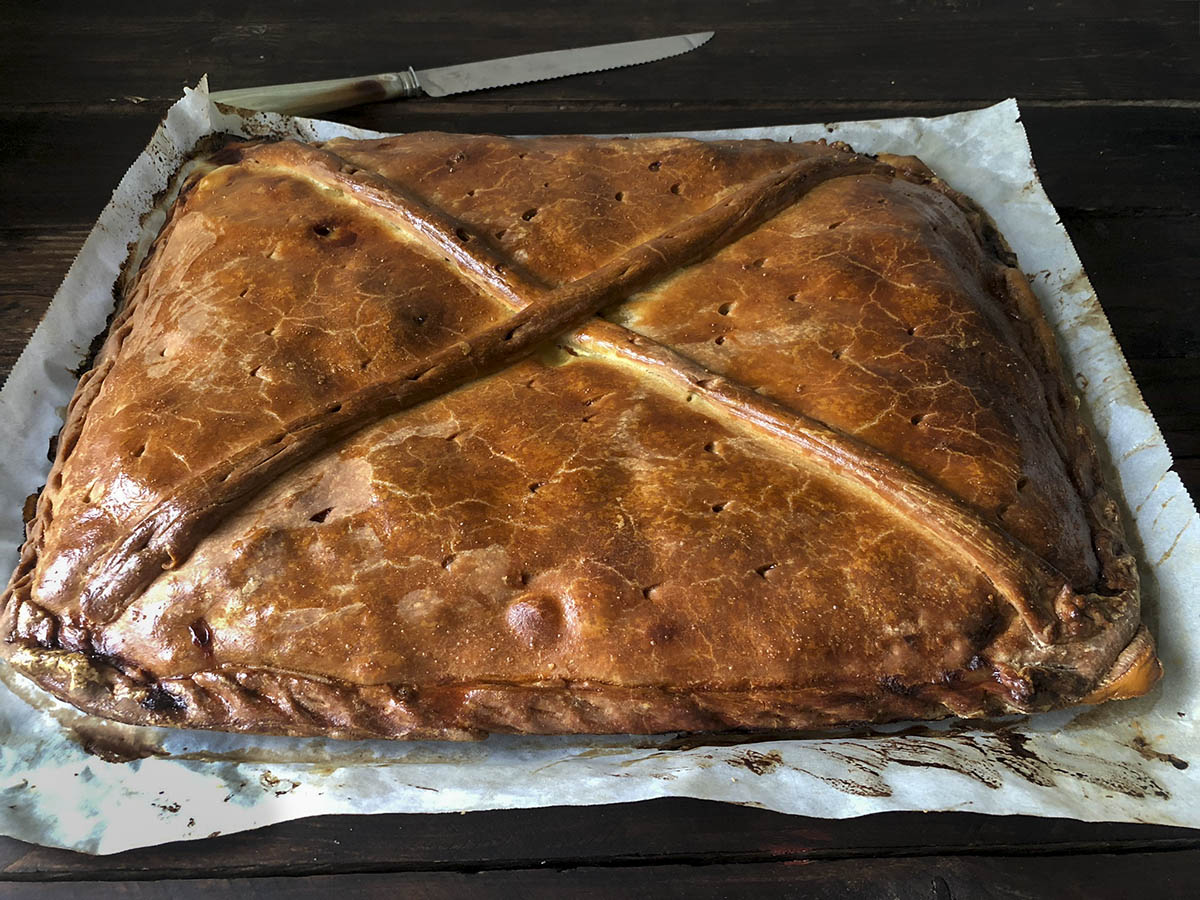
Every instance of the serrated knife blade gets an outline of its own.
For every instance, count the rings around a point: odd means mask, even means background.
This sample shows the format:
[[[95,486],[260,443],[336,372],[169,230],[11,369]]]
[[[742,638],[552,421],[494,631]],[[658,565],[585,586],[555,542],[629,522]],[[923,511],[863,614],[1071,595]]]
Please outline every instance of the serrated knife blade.
[[[689,52],[707,42],[714,34],[706,32],[522,55],[454,66],[422,70],[415,73],[421,88],[429,95],[435,97],[550,79],[647,63]]]
[[[706,43],[715,33],[710,31],[682,35],[521,55],[446,67],[387,73],[370,76],[236,89],[211,94],[213,101],[247,109],[272,111],[293,115],[310,115],[361,103],[427,94],[437,97],[637,65],[686,53]]]

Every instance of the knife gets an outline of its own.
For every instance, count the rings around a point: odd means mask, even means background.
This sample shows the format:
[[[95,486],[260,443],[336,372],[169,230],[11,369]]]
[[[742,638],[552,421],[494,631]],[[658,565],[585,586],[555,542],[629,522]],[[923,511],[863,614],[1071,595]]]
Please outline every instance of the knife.
[[[342,108],[360,103],[426,95],[436,97],[647,63],[688,52],[707,42],[715,32],[699,33],[530,54],[432,69],[386,73],[369,76],[243,88],[212,93],[211,98],[220,103],[248,109],[273,111],[291,115],[305,115]]]

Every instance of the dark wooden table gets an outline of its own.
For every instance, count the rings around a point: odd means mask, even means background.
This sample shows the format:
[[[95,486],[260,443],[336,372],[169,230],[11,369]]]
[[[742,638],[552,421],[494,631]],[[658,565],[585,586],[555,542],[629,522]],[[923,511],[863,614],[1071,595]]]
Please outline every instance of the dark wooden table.
[[[1192,494],[1200,484],[1200,183],[1200,8],[1196,2],[887,2],[726,2],[715,0],[500,4],[479,0],[397,4],[275,3],[113,2],[0,6],[0,199],[0,371],[7,374],[110,192],[170,104],[206,71],[217,88],[432,66],[531,51],[715,28],[718,36],[702,50],[658,64],[464,96],[361,107],[332,117],[380,130],[434,129],[526,133],[685,129],[946,113],[1017,96],[1043,181],[1061,214]],[[723,896],[747,893],[914,898],[1195,896],[1200,868],[1200,830],[1014,817],[903,813],[832,822],[696,801],[663,800],[630,805],[424,816],[328,817],[297,821],[254,832],[97,858],[0,839],[0,895],[152,897],[390,895],[406,888],[427,896],[645,894]]]

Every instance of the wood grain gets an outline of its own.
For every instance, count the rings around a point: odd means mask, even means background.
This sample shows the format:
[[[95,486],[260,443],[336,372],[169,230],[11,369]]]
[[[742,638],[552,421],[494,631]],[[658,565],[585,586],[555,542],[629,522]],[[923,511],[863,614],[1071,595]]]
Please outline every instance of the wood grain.
[[[718,33],[702,53],[690,53],[655,65],[654,71],[632,68],[498,90],[494,98],[601,100],[738,101],[766,94],[773,98],[969,100],[996,96],[997,88],[1028,99],[1200,99],[1196,56],[1183,36],[1197,30],[1195,4],[1156,0],[1132,7],[1116,0],[1048,4],[961,2],[878,3],[871,0],[844,0],[833,9],[821,0],[753,0],[733,5],[716,0],[612,0],[588,5],[584,15],[576,3],[546,0],[510,5],[467,0],[444,0],[435,4],[362,4],[353,11],[319,0],[252,6],[230,1],[193,5],[106,2],[103,29],[96,29],[96,11],[84,4],[56,4],[24,18],[0,43],[0,57],[10,60],[10,75],[0,89],[0,102],[41,101],[69,104],[127,95],[166,100],[207,70],[216,90],[295,80],[297,71],[313,79],[445,65],[520,53],[713,29]],[[90,77],[72,80],[43,78],[65,63]]]
[[[1079,213],[1191,216],[1200,206],[1200,180],[1193,177],[1194,160],[1200,151],[1200,114],[1193,108],[1104,107],[1037,107],[1021,97],[1022,116],[1043,184],[1058,208],[1068,215]],[[843,102],[818,106],[810,101],[752,101],[734,104],[630,101],[605,105],[552,102],[499,102],[485,92],[441,101],[426,99],[371,105],[330,115],[332,119],[386,131],[438,130],[519,134],[554,133],[615,133],[663,130],[686,130],[861,119],[906,115],[937,115],[985,105],[1003,99],[1006,93],[981,101],[903,105]],[[0,169],[0,194],[11,211],[7,225],[37,228],[93,221],[130,164],[145,146],[162,115],[179,93],[169,99],[137,105],[117,103],[79,107],[6,108],[0,103],[0,147],[10,164]],[[52,193],[43,189],[48,178],[58,185]]]
[[[1200,850],[1167,853],[1137,853],[1027,858],[984,856],[711,864],[581,867],[562,870],[551,867],[475,872],[400,872],[243,879],[204,878],[149,881],[85,881],[41,885],[9,883],[5,895],[15,900],[101,896],[128,898],[285,898],[322,900],[333,895],[383,899],[408,894],[428,898],[522,897],[526,900],[632,896],[696,899],[739,896],[826,898],[865,897],[905,900],[994,900],[1000,898],[1054,897],[1062,900],[1141,896],[1183,897],[1193,888]]]
[[[435,815],[329,816],[281,823],[252,832],[96,857],[0,838],[0,880],[145,880],[187,873],[205,873],[215,878],[238,878],[284,871],[294,876],[412,870],[480,870],[545,866],[562,869],[587,866],[828,859],[977,854],[1020,856],[1097,854],[1119,844],[1124,851],[1159,852],[1200,849],[1200,832],[1160,826],[1086,823],[1070,820],[954,814],[885,813],[852,820],[825,820],[689,799],[670,798],[630,804]]]

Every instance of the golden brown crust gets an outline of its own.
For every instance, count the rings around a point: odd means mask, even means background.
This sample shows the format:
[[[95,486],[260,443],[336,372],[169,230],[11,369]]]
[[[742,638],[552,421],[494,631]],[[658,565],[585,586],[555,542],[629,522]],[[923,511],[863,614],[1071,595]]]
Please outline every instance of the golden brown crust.
[[[343,737],[475,737],[492,730],[537,733],[806,728],[856,722],[1039,710],[1150,689],[1158,665],[1138,612],[1136,570],[1066,383],[1050,329],[1007,247],[985,214],[911,158],[864,159],[839,146],[667,140],[507,139],[432,134],[314,148],[290,143],[234,147],[183,192],[74,399],[0,619],[9,661],[55,694],[95,713],[130,722]]]

